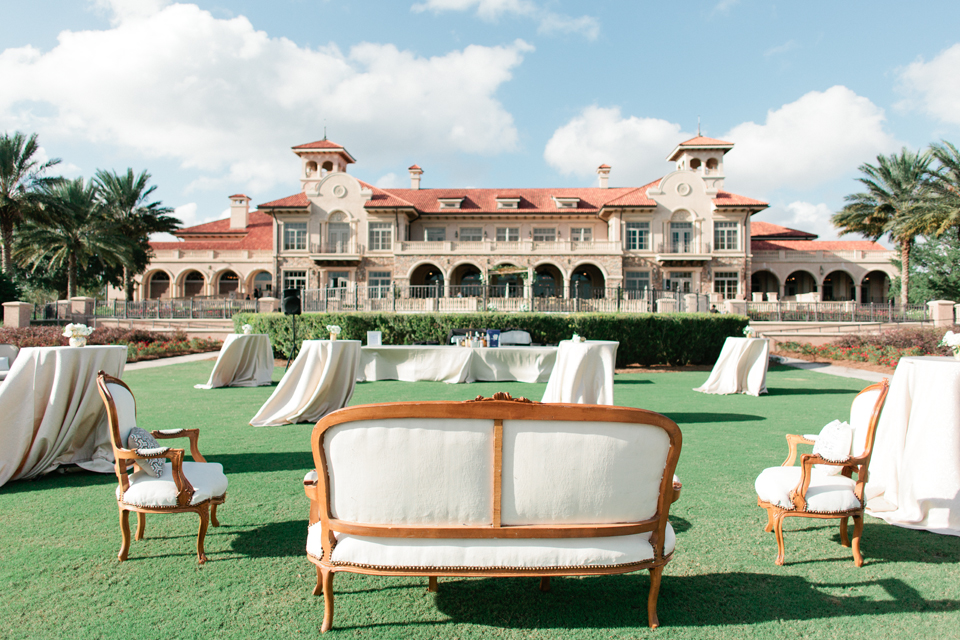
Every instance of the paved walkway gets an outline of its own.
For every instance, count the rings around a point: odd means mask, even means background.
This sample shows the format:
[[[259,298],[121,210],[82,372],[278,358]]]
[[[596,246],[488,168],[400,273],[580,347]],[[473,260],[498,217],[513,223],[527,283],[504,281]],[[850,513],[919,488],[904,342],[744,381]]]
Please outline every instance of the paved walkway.
[[[872,382],[878,382],[885,378],[890,378],[893,374],[886,374],[822,363],[816,363],[788,357],[779,356],[785,365],[793,367],[841,377],[860,379]]]
[[[218,350],[209,352],[185,355],[166,358],[162,358],[131,363],[125,365],[124,371],[132,371],[157,367],[204,360],[215,360],[218,355]]]

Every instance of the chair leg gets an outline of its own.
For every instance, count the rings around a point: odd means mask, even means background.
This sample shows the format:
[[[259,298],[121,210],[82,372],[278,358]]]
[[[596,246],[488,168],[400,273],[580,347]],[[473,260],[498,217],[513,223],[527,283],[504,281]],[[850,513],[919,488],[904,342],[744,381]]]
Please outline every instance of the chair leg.
[[[135,537],[136,541],[143,540],[145,533],[146,526],[145,519],[145,513],[141,512],[137,512],[137,529]]]
[[[121,507],[119,513],[122,538],[121,548],[118,554],[118,558],[121,562],[127,560],[130,544],[130,540],[129,511]]]
[[[845,516],[840,518],[840,537],[841,545],[846,547],[850,547],[850,542],[848,534],[848,518]]]
[[[220,506],[216,503],[213,503],[211,507],[210,518],[211,524],[215,527],[219,527],[220,525],[219,521],[217,517],[217,507]]]
[[[205,563],[207,559],[204,552],[204,541],[209,519],[209,505],[203,505],[198,512],[200,519],[200,523],[197,541],[197,546],[198,562],[201,564]]]
[[[549,592],[551,589],[551,580],[550,576],[542,576],[540,584],[540,590],[543,592]]]
[[[321,631],[323,634],[332,628],[334,613],[334,599],[332,587],[333,583],[334,572],[328,569],[321,568],[322,587],[324,599],[324,616]]]
[[[785,563],[785,551],[783,531],[783,523],[785,518],[783,514],[778,514],[774,520],[774,527],[778,548],[778,553],[775,564],[781,566]]]
[[[764,532],[772,532],[774,528],[774,508],[768,508],[767,513],[768,519],[767,524],[764,528]]]
[[[651,629],[655,629],[659,626],[659,622],[657,614],[657,604],[663,569],[663,566],[649,569],[650,573],[651,582],[647,605],[648,611],[648,624]]]
[[[438,580],[437,576],[428,576],[428,587],[427,592],[434,593],[438,592]]]
[[[321,595],[323,586],[323,574],[321,569],[318,565],[316,568],[317,574],[317,583],[311,595],[317,596]]]
[[[863,524],[863,514],[853,516],[854,524],[854,528],[852,540],[852,547],[854,558],[855,566],[860,567],[863,565],[863,558],[860,550],[860,546]]]

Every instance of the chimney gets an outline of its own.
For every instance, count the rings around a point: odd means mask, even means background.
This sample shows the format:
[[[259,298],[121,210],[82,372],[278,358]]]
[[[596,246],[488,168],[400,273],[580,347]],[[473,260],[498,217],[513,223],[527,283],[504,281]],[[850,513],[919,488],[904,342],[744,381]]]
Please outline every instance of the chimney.
[[[230,229],[245,229],[248,225],[250,198],[243,194],[230,195]]]
[[[417,165],[415,164],[408,168],[411,182],[411,189],[415,190],[419,190],[420,188],[421,175],[423,174],[423,170]]]
[[[603,164],[598,167],[597,172],[599,176],[599,188],[604,189],[608,188],[608,184],[609,176],[611,169],[610,165]]]

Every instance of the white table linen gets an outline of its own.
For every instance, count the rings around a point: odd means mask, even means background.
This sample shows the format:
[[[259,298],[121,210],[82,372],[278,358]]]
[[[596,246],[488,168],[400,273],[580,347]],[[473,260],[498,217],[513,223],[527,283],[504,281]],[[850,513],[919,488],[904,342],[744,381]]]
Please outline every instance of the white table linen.
[[[931,357],[902,357],[895,371],[877,430],[866,490],[868,513],[895,525],[960,536],[960,363],[951,358]]]
[[[417,345],[413,346],[397,346],[363,347],[358,381],[396,380],[407,381],[440,381],[448,383],[468,383],[478,381],[500,381],[547,382],[553,369],[557,352],[557,347],[520,347],[474,348],[451,346]]]
[[[244,387],[271,385],[274,366],[273,350],[268,334],[230,334],[223,343],[214,367],[206,384],[196,384],[195,389],[210,389],[227,386]]]
[[[582,342],[578,341],[564,340],[559,343],[556,363],[541,402],[614,405],[614,376],[617,350],[620,342],[590,340]]]
[[[308,422],[314,423],[327,414],[346,406],[353,394],[359,369],[361,341],[357,340],[306,340],[302,344],[299,354],[273,393],[250,422],[254,426],[272,426]]]
[[[767,393],[765,381],[768,367],[769,353],[769,345],[767,339],[753,338],[740,338],[728,337],[707,381],[695,391],[711,394],[732,394],[741,393],[756,396]]]
[[[90,470],[107,473],[113,472],[113,458],[105,409],[96,387],[96,377],[99,369],[120,378],[126,362],[127,350],[126,346],[88,346],[83,348],[63,347],[25,348],[20,351],[0,389],[0,486],[12,479],[31,478],[52,471],[62,464],[75,463]]]

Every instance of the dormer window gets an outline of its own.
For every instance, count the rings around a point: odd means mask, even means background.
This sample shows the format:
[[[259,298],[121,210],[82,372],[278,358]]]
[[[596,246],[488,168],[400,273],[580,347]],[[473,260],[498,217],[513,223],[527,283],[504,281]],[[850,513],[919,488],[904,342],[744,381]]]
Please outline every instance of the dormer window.
[[[497,205],[497,209],[518,209],[519,207],[520,198],[518,195],[508,194],[496,196]]]
[[[441,210],[448,209],[460,209],[464,197],[459,197],[457,198],[438,198],[439,203],[439,207]]]
[[[577,197],[563,197],[553,196],[552,198],[554,201],[557,209],[577,209],[580,199]]]

